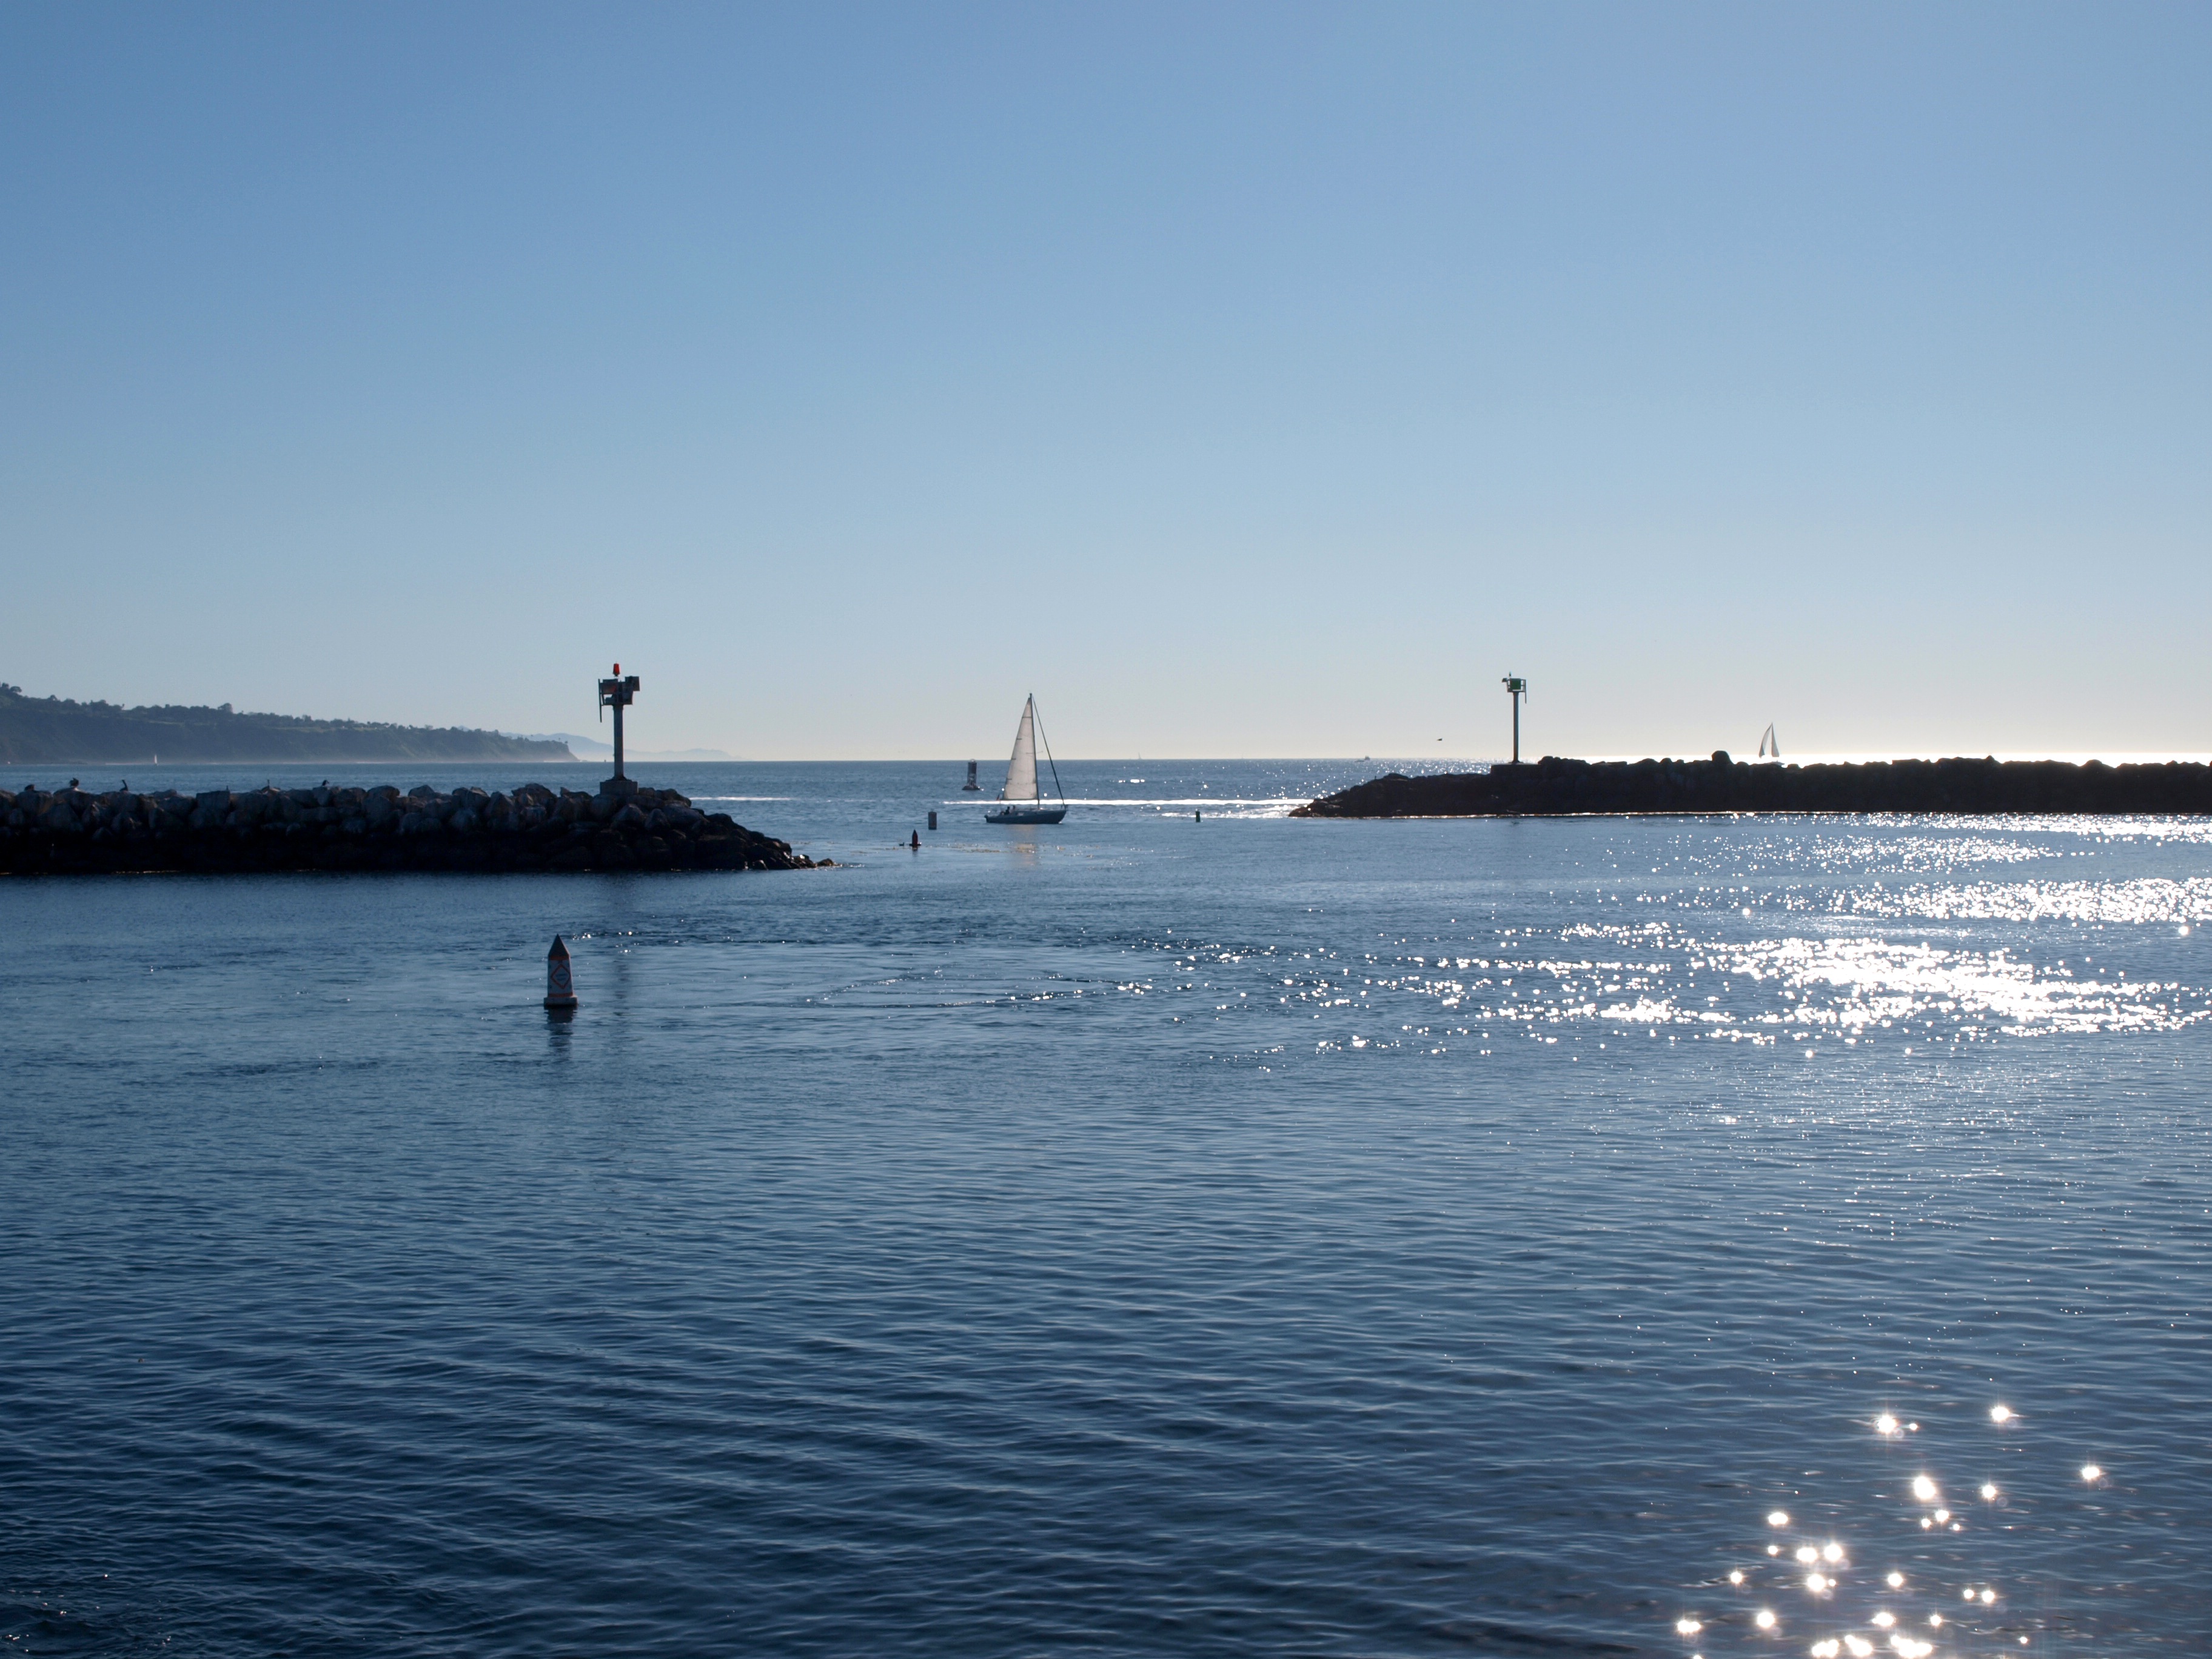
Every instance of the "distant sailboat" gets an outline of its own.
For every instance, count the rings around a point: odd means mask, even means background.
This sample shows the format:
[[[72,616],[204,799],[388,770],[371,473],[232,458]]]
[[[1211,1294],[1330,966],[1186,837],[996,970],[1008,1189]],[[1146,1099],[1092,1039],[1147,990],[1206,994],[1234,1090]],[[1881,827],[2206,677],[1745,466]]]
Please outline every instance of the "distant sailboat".
[[[1781,758],[1778,739],[1774,725],[1770,723],[1760,740],[1759,753],[1760,758]]]
[[[1064,819],[1067,809],[1048,744],[1045,752],[1061,803],[1056,807],[1045,805],[1042,799],[1036,762],[1039,730],[1033,694],[1027,699],[1018,724],[1006,781],[998,799],[1005,805],[986,813],[986,822],[994,824],[1057,824]]]

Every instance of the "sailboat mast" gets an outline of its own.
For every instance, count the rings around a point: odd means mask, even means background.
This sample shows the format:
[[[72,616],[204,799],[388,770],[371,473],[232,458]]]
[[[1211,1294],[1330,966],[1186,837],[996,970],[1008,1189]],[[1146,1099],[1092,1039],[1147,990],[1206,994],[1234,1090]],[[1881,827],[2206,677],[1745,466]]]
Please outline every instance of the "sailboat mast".
[[[1035,722],[1037,737],[1043,743],[1049,769],[1054,778],[1056,795],[1065,805],[1065,795],[1057,775],[1056,763],[1050,751],[1048,740],[1042,732],[1041,719],[1037,719]],[[1032,693],[1030,701],[1030,707],[1034,715],[1034,697]],[[1037,799],[1042,799],[1041,789]]]

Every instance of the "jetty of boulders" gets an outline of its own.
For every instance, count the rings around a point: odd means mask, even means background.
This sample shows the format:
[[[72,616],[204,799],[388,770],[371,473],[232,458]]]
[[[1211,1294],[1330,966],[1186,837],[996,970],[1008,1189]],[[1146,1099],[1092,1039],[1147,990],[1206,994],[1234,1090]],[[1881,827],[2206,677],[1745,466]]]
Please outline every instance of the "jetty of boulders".
[[[612,780],[594,794],[532,784],[509,791],[333,787],[145,793],[0,788],[0,871],[16,873],[167,872],[231,873],[292,870],[343,872],[538,872],[800,869],[814,866],[784,842],[745,829],[724,813],[702,813],[678,793]]]
[[[2034,814],[2212,814],[2212,766],[2197,763],[2108,764],[1961,758],[1806,765],[1735,763],[1723,750],[1708,759],[1598,763],[1548,757],[1533,764],[1497,765],[1484,772],[1409,776],[1394,772],[1296,808],[1291,817],[1347,818],[1603,814],[1808,813]]]

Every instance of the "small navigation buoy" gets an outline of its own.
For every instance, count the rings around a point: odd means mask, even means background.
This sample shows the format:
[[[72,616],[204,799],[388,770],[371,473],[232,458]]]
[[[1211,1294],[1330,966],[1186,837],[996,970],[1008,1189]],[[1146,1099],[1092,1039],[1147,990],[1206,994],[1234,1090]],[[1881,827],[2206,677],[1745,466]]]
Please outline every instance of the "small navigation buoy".
[[[927,814],[927,827],[933,833],[939,830],[938,815],[934,810]]]
[[[547,961],[548,981],[544,1006],[550,1012],[573,1012],[579,1004],[574,990],[569,953],[562,938],[556,935],[549,951]]]
[[[1194,811],[1194,822],[1202,822],[1202,811]]]
[[[918,852],[920,846],[919,831],[913,831],[910,836],[910,848]]]

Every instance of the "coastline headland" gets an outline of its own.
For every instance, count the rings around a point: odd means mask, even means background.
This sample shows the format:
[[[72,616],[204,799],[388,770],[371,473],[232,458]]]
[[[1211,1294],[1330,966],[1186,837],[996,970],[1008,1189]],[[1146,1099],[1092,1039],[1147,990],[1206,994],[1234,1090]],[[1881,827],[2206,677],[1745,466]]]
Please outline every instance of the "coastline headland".
[[[410,727],[383,723],[234,711],[230,705],[131,707],[27,696],[18,686],[0,683],[0,764],[23,766],[177,764],[353,764],[376,762],[574,763],[578,758],[563,742],[464,727]]]
[[[699,812],[679,793],[610,782],[593,795],[534,784],[507,791],[330,787],[148,793],[0,789],[0,872],[22,874],[165,872],[232,873],[298,870],[339,872],[539,872],[801,869],[815,864],[782,842],[738,825],[727,814]]]
[[[1297,807],[1292,817],[1358,818],[1717,813],[2212,814],[2212,767],[2197,762],[2111,765],[1961,758],[1806,765],[1735,763],[1723,750],[1708,760],[1587,761],[1549,757],[1532,764],[1498,765],[1485,772],[1408,776],[1395,772]]]

